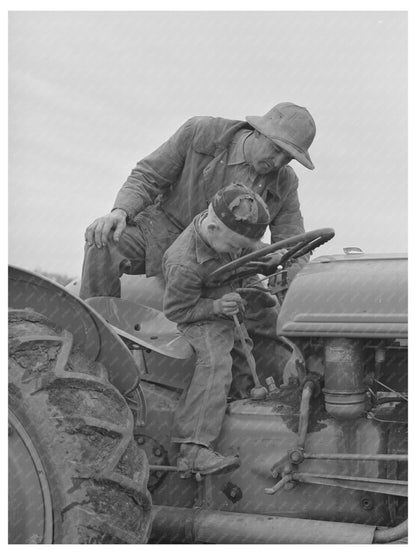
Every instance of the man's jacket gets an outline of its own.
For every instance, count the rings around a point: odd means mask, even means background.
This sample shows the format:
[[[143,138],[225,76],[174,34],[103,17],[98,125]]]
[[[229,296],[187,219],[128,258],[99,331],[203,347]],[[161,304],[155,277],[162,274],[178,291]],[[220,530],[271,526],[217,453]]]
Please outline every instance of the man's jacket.
[[[210,117],[193,117],[178,129],[175,134],[157,149],[138,163],[116,197],[114,208],[123,208],[127,213],[130,221],[147,207],[157,204],[164,213],[181,231],[189,225],[195,216],[207,208],[214,194],[226,185],[225,178],[229,146],[236,132],[242,129],[253,129],[247,122]],[[272,243],[305,231],[297,193],[298,181],[296,174],[290,166],[285,166],[278,171],[259,176],[267,189],[266,201],[271,217],[270,230]],[[166,238],[160,236],[160,242],[166,243]]]

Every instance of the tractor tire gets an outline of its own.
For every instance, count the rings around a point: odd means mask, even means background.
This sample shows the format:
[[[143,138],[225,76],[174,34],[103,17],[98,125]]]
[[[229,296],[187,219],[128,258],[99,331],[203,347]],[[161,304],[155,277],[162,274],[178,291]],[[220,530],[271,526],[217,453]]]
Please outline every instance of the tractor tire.
[[[110,543],[146,543],[150,534],[151,516],[151,499],[147,487],[149,468],[145,454],[136,444],[133,437],[133,416],[123,396],[108,380],[107,372],[101,363],[89,361],[73,344],[72,334],[59,328],[41,315],[28,310],[9,310],[9,543],[103,544]]]

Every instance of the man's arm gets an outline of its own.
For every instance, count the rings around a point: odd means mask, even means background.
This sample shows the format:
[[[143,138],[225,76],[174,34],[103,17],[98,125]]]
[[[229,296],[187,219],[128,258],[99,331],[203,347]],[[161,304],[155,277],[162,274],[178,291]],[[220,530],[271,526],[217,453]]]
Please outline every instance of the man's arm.
[[[168,191],[170,187],[176,183],[182,171],[187,153],[195,131],[196,118],[191,118],[177,130],[173,136],[152,153],[138,162],[116,197],[113,209],[118,208],[125,210],[129,218],[132,218],[147,206],[154,203],[157,196]]]
[[[299,200],[297,191],[298,187],[298,179],[292,169],[288,176],[291,182],[281,210],[270,224],[271,240],[271,244],[305,232],[302,214],[301,213]],[[308,254],[296,260],[288,269],[288,278],[289,282],[293,279],[297,272],[309,261],[310,255]]]
[[[167,141],[151,154],[139,162],[117,195],[113,208],[111,212],[93,221],[88,227],[85,233],[85,239],[90,246],[94,244],[99,248],[106,246],[113,233],[113,238],[116,243],[130,220],[147,206],[154,203],[157,196],[167,190],[178,178],[182,170],[187,150],[192,140],[195,124],[195,118],[191,118]]]

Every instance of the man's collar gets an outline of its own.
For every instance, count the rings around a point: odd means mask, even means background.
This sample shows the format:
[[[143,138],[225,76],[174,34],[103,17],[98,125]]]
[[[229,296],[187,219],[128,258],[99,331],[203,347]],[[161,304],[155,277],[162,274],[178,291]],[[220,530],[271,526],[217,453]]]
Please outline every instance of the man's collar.
[[[227,165],[233,165],[247,163],[245,158],[244,151],[244,144],[246,139],[252,132],[251,130],[243,129],[237,132],[231,142],[230,147]]]

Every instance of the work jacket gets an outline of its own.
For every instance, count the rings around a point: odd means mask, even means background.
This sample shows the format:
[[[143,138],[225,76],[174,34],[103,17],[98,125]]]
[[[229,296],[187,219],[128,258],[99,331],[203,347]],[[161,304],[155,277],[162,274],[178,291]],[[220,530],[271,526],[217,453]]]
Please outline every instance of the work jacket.
[[[247,122],[211,117],[193,117],[184,123],[170,138],[151,154],[139,161],[116,197],[114,208],[121,208],[126,211],[130,222],[147,207],[156,205],[173,224],[181,231],[187,227],[196,215],[207,208],[214,194],[226,185],[225,175],[230,144],[236,132],[242,129],[253,129]],[[293,169],[289,166],[284,166],[279,171],[257,176],[267,190],[265,198],[271,217],[270,230],[272,243],[304,232],[304,228],[297,191],[298,179]],[[163,237],[163,230],[153,229],[153,242],[169,246],[169,237]]]

